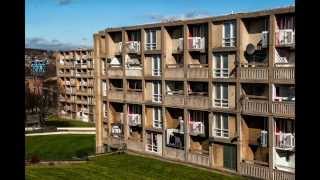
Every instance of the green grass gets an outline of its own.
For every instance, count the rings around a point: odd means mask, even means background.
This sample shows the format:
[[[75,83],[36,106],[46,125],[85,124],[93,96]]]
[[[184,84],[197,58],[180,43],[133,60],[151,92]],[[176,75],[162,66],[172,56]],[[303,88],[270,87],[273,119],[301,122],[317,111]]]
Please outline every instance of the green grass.
[[[26,159],[30,159],[34,155],[38,156],[42,160],[71,160],[73,156],[85,153],[92,154],[95,152],[95,135],[73,135],[58,135],[36,136],[26,136]]]
[[[48,166],[42,165],[30,166],[26,167],[26,179],[33,180],[44,180],[42,179],[51,180],[87,180],[124,179],[128,180],[133,179],[133,180],[156,179],[160,179],[169,180],[173,179],[177,180],[179,179],[187,180],[191,179],[202,180],[208,179],[223,180],[244,180],[245,178],[234,176],[227,176],[216,173],[171,163],[161,161],[149,158],[142,157],[125,154],[118,155],[117,153],[112,155],[108,155],[97,157],[87,163],[81,164]]]
[[[73,120],[60,118],[56,116],[49,116],[47,122],[46,120],[45,125],[49,126],[62,127],[95,127],[95,124],[93,123],[80,121],[78,120]]]

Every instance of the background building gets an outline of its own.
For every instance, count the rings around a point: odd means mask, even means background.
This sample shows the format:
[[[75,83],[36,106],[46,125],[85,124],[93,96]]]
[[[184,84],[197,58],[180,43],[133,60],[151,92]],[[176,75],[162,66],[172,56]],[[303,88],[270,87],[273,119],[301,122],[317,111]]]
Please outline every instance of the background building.
[[[295,28],[294,7],[289,7],[249,13],[242,13],[201,19],[185,20],[107,29],[94,34],[94,60],[96,64],[96,138],[97,154],[105,150],[100,147],[117,148],[120,142],[124,142],[129,150],[216,169],[237,172],[243,175],[269,179],[294,179],[295,163]]]
[[[56,53],[57,68],[58,80],[59,91],[58,106],[59,116],[66,118],[82,120],[88,122],[95,122],[94,111],[95,100],[94,89],[94,62],[92,58],[92,50],[84,49],[76,49],[78,50],[62,51]]]

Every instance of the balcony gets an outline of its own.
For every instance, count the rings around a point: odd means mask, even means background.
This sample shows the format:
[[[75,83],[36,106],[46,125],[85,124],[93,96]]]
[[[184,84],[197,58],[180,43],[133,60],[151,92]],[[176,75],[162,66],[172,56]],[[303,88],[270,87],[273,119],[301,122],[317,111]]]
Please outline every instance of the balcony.
[[[170,95],[168,94],[164,96],[164,102],[166,106],[184,106],[184,95],[182,94],[178,94]]]
[[[197,50],[201,51],[205,50],[205,38],[203,37],[188,37],[188,46],[189,50]]]
[[[137,89],[139,90],[128,89],[126,95],[126,101],[135,102],[142,102],[143,100],[142,94],[143,96],[142,90]]]
[[[274,69],[273,76],[274,80],[285,81],[294,81],[295,79],[295,68],[293,67],[277,67],[275,68]]]
[[[245,99],[241,101],[242,107],[242,112],[255,114],[259,114],[262,113],[267,114],[269,110],[268,107],[268,101],[266,100],[257,100]]]
[[[107,70],[107,76],[110,77],[122,77],[123,75],[123,70],[122,66],[118,67],[114,67],[110,66]]]
[[[187,158],[188,161],[192,163],[204,166],[208,166],[206,167],[210,166],[209,163],[209,157],[208,155],[195,153],[189,152]]]
[[[123,99],[124,94],[122,88],[112,88],[114,89],[110,89],[108,92],[108,96],[107,94],[109,100],[115,100],[122,101]]]
[[[172,53],[179,53],[183,51],[183,38],[178,38],[180,39],[172,39]]]
[[[275,147],[276,149],[285,150],[293,150],[295,147],[295,135],[291,133],[284,133],[278,132],[280,133],[275,133],[275,138],[274,143],[275,141]]]
[[[134,67],[127,67],[126,70],[126,76],[135,77],[141,77],[142,75],[142,67],[140,66],[136,66]]]
[[[208,78],[208,64],[189,64],[188,67],[187,74],[187,78],[194,79],[201,79]]]
[[[165,154],[164,156],[168,158],[170,158],[174,160],[178,160],[185,161],[185,151],[181,149],[178,149],[169,147],[165,147],[164,154]]]
[[[189,134],[193,136],[204,135],[205,135],[205,127],[204,122],[198,121],[191,121],[189,124],[190,129]]]
[[[127,141],[127,148],[131,150],[136,151],[142,152],[144,150],[143,145],[143,143],[139,141],[136,141],[129,139]]]
[[[115,54],[121,54],[122,52],[122,42],[117,42],[119,43],[115,43]]]
[[[179,78],[183,79],[184,77],[184,71],[183,64],[168,64],[166,65],[165,74],[165,78],[174,79]]]
[[[272,102],[272,113],[276,115],[283,116],[287,116],[294,117],[295,115],[295,102],[293,101],[289,102],[291,101],[284,102],[286,101],[281,101],[283,102]]]
[[[140,53],[140,42],[138,41],[129,41],[126,43],[127,47],[127,52],[130,53]]]
[[[261,179],[265,179],[282,180],[293,180],[295,179],[295,175],[296,174],[287,172],[274,169],[273,170],[269,168],[269,167],[251,163],[241,162],[240,165],[240,174],[246,176],[253,177]]]
[[[208,96],[192,95],[190,95],[186,97],[186,106],[191,108],[195,108],[208,109],[209,105],[209,100]]]
[[[128,122],[129,126],[140,126],[141,124],[141,114],[128,114]]]
[[[251,67],[246,67],[248,65],[246,65],[243,67],[241,67],[240,72],[240,79],[243,80],[263,80],[267,81],[268,79],[268,69],[265,67],[256,67],[255,65],[251,65]]]

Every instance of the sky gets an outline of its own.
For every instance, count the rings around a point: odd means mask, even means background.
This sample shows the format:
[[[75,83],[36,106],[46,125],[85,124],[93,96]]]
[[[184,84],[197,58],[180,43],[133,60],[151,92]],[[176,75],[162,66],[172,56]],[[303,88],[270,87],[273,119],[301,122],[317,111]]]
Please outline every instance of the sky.
[[[160,22],[169,19],[174,19],[195,18],[220,15],[241,12],[246,12],[288,6],[294,4],[294,0],[25,0],[25,43],[26,47],[53,50],[61,50],[72,49],[80,47],[92,48],[93,44],[93,33],[103,30],[109,27],[117,27],[148,23]]]

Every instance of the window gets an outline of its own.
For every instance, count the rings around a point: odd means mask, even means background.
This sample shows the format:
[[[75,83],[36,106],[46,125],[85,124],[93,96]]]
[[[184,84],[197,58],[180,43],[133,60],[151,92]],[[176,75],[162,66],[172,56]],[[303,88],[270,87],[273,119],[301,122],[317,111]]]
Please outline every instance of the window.
[[[156,128],[162,128],[162,121],[161,108],[157,107],[153,108],[153,127]]]
[[[216,90],[215,96],[215,100],[214,98],[215,105],[216,107],[220,107],[227,108],[228,106],[228,85],[226,84],[217,84],[215,87],[215,92]]]
[[[147,133],[147,145],[146,150],[152,152],[160,153],[161,152],[162,142],[162,136],[163,135],[154,133],[150,132],[152,133]]]
[[[229,137],[228,120],[228,115],[224,114],[216,114],[215,116],[214,114],[213,131],[213,136],[227,138]]]
[[[155,102],[161,102],[161,85],[159,81],[154,82],[152,83],[153,87],[152,101]]]
[[[215,77],[223,78],[227,78],[229,77],[228,64],[228,55],[226,54],[221,54],[219,55],[215,55],[215,58],[214,58],[216,62],[215,64],[214,73],[215,73]]]
[[[205,112],[201,111],[190,111],[189,117],[190,125],[190,134],[192,135],[196,135],[205,134],[205,123],[204,125],[205,120],[208,120],[208,116]]]
[[[161,61],[160,56],[153,56],[151,57],[152,65],[152,76],[160,76],[161,74]]]
[[[226,22],[225,24],[224,22],[223,31],[223,47],[233,47],[235,46],[236,38],[236,31],[235,22]]]
[[[128,114],[141,114],[141,106],[132,104],[129,104],[128,107]]]
[[[148,50],[152,50],[156,49],[156,30],[146,30],[146,49]]]

